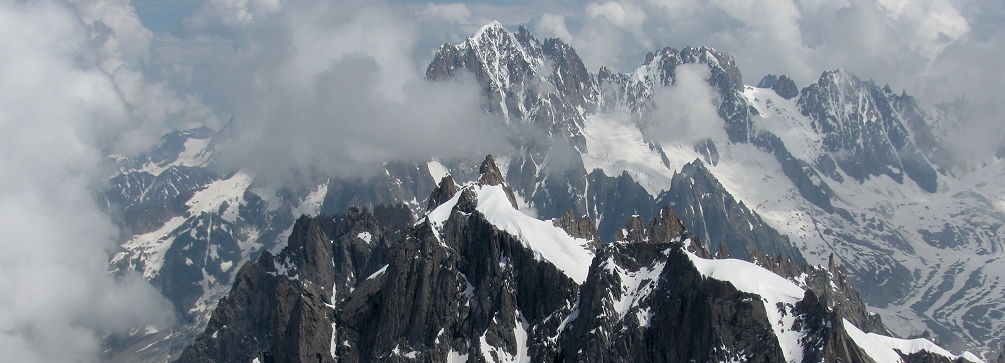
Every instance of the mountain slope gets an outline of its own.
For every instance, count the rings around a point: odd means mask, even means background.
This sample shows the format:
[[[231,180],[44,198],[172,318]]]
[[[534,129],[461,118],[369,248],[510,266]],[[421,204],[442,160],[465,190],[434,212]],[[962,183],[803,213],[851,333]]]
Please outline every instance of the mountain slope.
[[[741,76],[729,56],[708,48],[697,47],[678,50],[668,48],[651,54],[637,71],[621,74],[604,69],[589,77],[569,70],[526,67],[523,85],[508,84],[513,89],[528,88],[526,79],[541,81],[572,79],[583,80],[575,93],[556,86],[545,94],[498,91],[513,96],[513,104],[532,105],[526,109],[559,110],[551,100],[595,102],[572,114],[576,122],[542,124],[540,118],[509,119],[550,129],[572,124],[584,136],[585,144],[576,136],[561,141],[554,132],[546,143],[534,142],[511,158],[508,174],[518,195],[523,195],[542,217],[557,217],[568,209],[596,220],[599,231],[611,232],[628,219],[631,208],[592,200],[590,172],[598,167],[607,175],[627,175],[655,199],[663,190],[675,191],[667,183],[689,163],[699,158],[728,193],[799,247],[803,258],[820,265],[832,254],[849,268],[851,282],[862,289],[870,305],[880,307],[898,334],[908,335],[932,328],[953,347],[977,347],[985,351],[996,350],[1005,325],[1000,323],[1002,289],[1001,276],[991,271],[1001,260],[994,257],[1002,244],[1001,230],[1005,188],[997,181],[1005,169],[999,158],[973,169],[962,168],[943,141],[958,128],[951,115],[843,71],[825,72],[817,82],[801,89],[784,76],[769,88],[743,87]],[[659,144],[648,136],[647,123],[660,89],[675,85],[678,68],[689,63],[708,67],[708,83],[716,92],[715,105],[725,133],[702,140]],[[434,60],[426,74],[431,79],[441,79],[468,68],[478,80],[500,78],[491,68],[457,62],[447,76]],[[493,23],[477,37],[508,34],[538,45],[526,30],[505,34]],[[647,200],[637,189],[623,188],[621,198]],[[497,42],[479,42],[481,53],[492,53]],[[435,59],[450,58],[447,45]],[[638,206],[632,214],[651,215]],[[710,240],[712,250],[725,241]],[[520,56],[535,57],[536,52],[523,52]],[[549,64],[544,61],[530,61],[526,64]]]
[[[1005,314],[1001,228],[1005,220],[1005,163],[1000,157],[975,168],[961,168],[943,141],[957,128],[951,115],[844,71],[826,72],[817,83],[801,89],[785,76],[761,83],[765,88],[744,86],[742,75],[730,55],[706,47],[666,48],[651,54],[635,72],[587,71],[572,48],[558,39],[537,40],[525,27],[512,32],[493,22],[461,44],[441,46],[427,69],[427,79],[441,80],[469,73],[484,87],[487,111],[503,115],[507,122],[497,128],[514,144],[510,152],[497,158],[500,178],[505,177],[513,192],[511,201],[528,213],[555,222],[591,242],[592,251],[628,232],[625,225],[657,217],[668,203],[705,249],[745,258],[760,250],[777,259],[827,266],[831,258],[848,268],[844,278],[863,292],[862,299],[882,314],[894,334],[904,337],[930,329],[954,349],[996,350],[1005,327],[1000,318]],[[212,164],[216,139],[227,137],[205,128],[167,134],[159,147],[136,161],[113,156],[122,166],[100,197],[127,233],[114,262],[116,270],[141,270],[174,304],[185,324],[175,330],[108,338],[110,360],[161,360],[174,357],[209,323],[209,315],[239,273],[237,266],[266,252],[276,257],[300,215],[338,214],[353,206],[367,208],[379,220],[423,217],[427,207],[452,200],[454,182],[442,184],[441,194],[428,194],[447,173],[461,184],[479,179],[481,158],[384,163],[384,173],[364,178],[317,177],[295,188],[258,185],[252,176],[240,171],[221,171]],[[715,120],[695,119],[688,122],[722,124],[722,130],[697,140],[657,142],[650,128],[660,92],[677,84],[681,68],[707,68],[707,84],[714,92]],[[353,261],[342,283],[347,287],[384,266],[361,245],[346,246],[336,266]],[[880,332],[865,319],[842,312],[865,331]]]
[[[473,361],[496,362],[565,361],[733,361],[798,362],[807,358],[824,361],[979,361],[970,354],[960,358],[923,339],[905,340],[864,333],[809,290],[752,263],[730,259],[713,259],[667,206],[646,227],[635,217],[626,226],[620,240],[601,246],[594,256],[592,241],[569,236],[552,223],[532,219],[515,208],[489,158],[484,164],[481,180],[463,185],[451,198],[408,227],[398,243],[374,245],[375,257],[389,247],[385,265],[353,284],[339,285],[344,274],[333,270],[333,252],[366,240],[330,236],[360,235],[384,238],[391,227],[360,232],[332,227],[331,217],[300,218],[286,248],[275,259],[269,253],[243,267],[232,293],[218,307],[206,331],[182,355],[181,362],[244,361]],[[450,178],[444,178],[438,189],[449,189]]]

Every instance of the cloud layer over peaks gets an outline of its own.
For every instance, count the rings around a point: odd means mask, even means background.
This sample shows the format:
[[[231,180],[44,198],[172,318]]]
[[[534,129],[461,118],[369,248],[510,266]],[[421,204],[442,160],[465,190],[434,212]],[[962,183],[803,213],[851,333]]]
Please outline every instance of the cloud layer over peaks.
[[[85,23],[71,5],[47,1],[0,3],[0,42],[6,50],[0,54],[0,100],[0,168],[5,176],[0,179],[0,330],[0,351],[12,362],[97,362],[103,332],[122,332],[148,325],[164,326],[172,317],[168,304],[147,282],[136,276],[114,277],[108,273],[109,252],[114,250],[118,232],[107,215],[96,205],[91,188],[104,179],[103,151],[129,142],[121,137],[138,124],[110,75],[102,69],[109,59],[107,43],[94,44],[94,23]]]
[[[285,181],[297,171],[317,171],[340,176],[352,176],[374,171],[382,162],[394,160],[427,160],[433,157],[455,157],[500,150],[505,141],[490,128],[500,120],[484,112],[481,88],[469,77],[447,82],[429,82],[424,79],[425,60],[413,59],[413,46],[418,40],[418,26],[403,13],[384,5],[312,3],[286,3],[275,12],[240,25],[242,41],[224,60],[213,65],[222,70],[222,92],[233,104],[233,121],[228,126],[229,140],[220,145],[222,164],[231,169],[243,168],[252,171],[260,181]]]
[[[993,0],[747,0],[743,1],[651,0],[588,0],[568,3],[546,2],[542,5],[513,6],[507,16],[527,25],[540,37],[560,37],[574,47],[591,71],[604,65],[621,72],[631,72],[643,62],[646,53],[663,47],[710,46],[733,56],[749,85],[767,74],[787,74],[800,88],[816,81],[822,72],[840,68],[915,96],[928,104],[965,100],[957,103],[965,133],[981,135],[982,142],[956,145],[963,151],[977,144],[983,145],[972,154],[988,155],[988,147],[1002,139],[1000,128],[1005,107],[995,100],[1005,98],[1001,68],[1005,66],[1005,5]],[[495,8],[470,5],[470,20],[485,16],[480,11],[499,11]]]

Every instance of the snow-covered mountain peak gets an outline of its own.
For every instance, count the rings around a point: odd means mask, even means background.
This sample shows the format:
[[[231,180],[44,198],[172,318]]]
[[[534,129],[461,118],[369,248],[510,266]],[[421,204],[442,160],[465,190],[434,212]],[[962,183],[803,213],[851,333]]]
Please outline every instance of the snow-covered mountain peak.
[[[510,62],[525,62],[535,69],[539,68],[542,63],[540,52],[540,43],[532,37],[519,37],[514,33],[509,31],[498,22],[494,21],[482,27],[475,35],[456,47],[473,49],[483,62],[503,67]]]
[[[633,81],[643,81],[650,87],[657,85],[666,87],[674,84],[676,76],[675,69],[678,65],[695,63],[708,65],[711,73],[710,83],[724,92],[730,89],[741,90],[743,85],[742,76],[730,55],[720,52],[713,48],[705,46],[687,47],[680,50],[669,47],[664,48],[658,51],[648,53],[644,64],[630,74]]]
[[[585,281],[593,255],[591,248],[592,241],[571,236],[552,221],[538,220],[519,211],[512,191],[502,179],[491,155],[484,160],[481,168],[482,172],[479,181],[466,183],[450,199],[428,212],[424,221],[437,231],[442,230],[454,213],[465,213],[480,212],[489,223],[519,239],[525,247],[533,251],[536,258],[550,262],[579,284]]]

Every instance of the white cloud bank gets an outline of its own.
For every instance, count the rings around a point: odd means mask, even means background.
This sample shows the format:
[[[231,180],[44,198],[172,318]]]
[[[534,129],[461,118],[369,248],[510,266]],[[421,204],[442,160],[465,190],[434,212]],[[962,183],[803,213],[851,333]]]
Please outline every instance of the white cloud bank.
[[[541,36],[565,38],[577,51],[591,71],[603,66],[624,72],[633,70],[643,62],[646,53],[663,47],[710,46],[733,56],[744,75],[746,84],[755,84],[766,74],[787,74],[801,87],[814,82],[823,71],[841,68],[851,71],[863,79],[874,79],[879,85],[888,84],[895,90],[904,90],[929,105],[964,100],[956,105],[965,130],[957,149],[972,156],[988,157],[994,145],[1002,143],[1005,90],[1005,73],[1000,71],[1005,65],[1005,5],[995,0],[712,0],[586,0],[557,8],[553,5],[528,5],[513,13],[524,14],[524,21]]]
[[[117,278],[108,273],[109,251],[114,251],[118,231],[96,204],[90,187],[102,181],[103,147],[121,147],[129,143],[121,135],[136,128],[136,121],[115,82],[103,68],[109,59],[107,43],[95,38],[93,23],[90,30],[71,5],[48,1],[0,2],[0,79],[4,79],[0,92],[0,179],[0,348],[6,360],[21,362],[97,362],[101,332],[123,332],[138,326],[165,325],[172,317],[168,304],[152,287],[136,275]]]
[[[221,144],[220,164],[229,169],[243,168],[255,174],[257,182],[288,183],[300,172],[317,172],[345,176],[355,176],[371,172],[383,162],[393,160],[427,160],[433,157],[447,158],[499,151],[506,142],[490,128],[499,119],[484,112],[481,88],[469,76],[446,82],[427,82],[424,78],[426,60],[413,58],[414,46],[419,41],[420,27],[409,14],[380,3],[289,2],[271,12],[234,25],[227,31],[193,28],[232,46],[220,50],[225,56],[211,61],[219,81],[220,92],[233,104],[233,122],[228,126],[229,140]],[[217,24],[229,24],[226,20],[236,16],[218,13],[217,0],[212,0],[190,18]],[[433,7],[429,16],[450,18],[467,15],[464,7]],[[243,7],[231,11],[245,12]],[[217,21],[205,20],[217,16]]]

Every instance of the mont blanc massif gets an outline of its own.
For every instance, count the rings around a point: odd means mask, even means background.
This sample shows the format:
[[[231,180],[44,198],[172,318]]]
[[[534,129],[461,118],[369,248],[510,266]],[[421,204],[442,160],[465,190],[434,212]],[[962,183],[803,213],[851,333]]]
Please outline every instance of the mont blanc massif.
[[[372,362],[1005,362],[1000,352],[1005,332],[1005,149],[999,149],[994,161],[974,166],[959,161],[945,139],[959,130],[959,120],[943,109],[843,70],[826,71],[811,85],[796,85],[789,77],[768,75],[751,87],[730,55],[710,47],[664,48],[649,53],[634,72],[588,71],[574,49],[558,38],[538,39],[524,26],[512,31],[493,21],[462,43],[440,47],[426,69],[426,82],[448,82],[457,77],[471,77],[482,87],[484,111],[505,121],[493,127],[509,152],[459,158],[386,162],[371,176],[304,175],[301,188],[261,189],[250,171],[212,168],[219,144],[228,137],[227,129],[198,128],[165,134],[157,147],[137,159],[111,155],[118,168],[98,197],[126,233],[111,263],[114,272],[138,271],[169,299],[180,321],[175,327],[105,336],[105,359],[115,362]],[[693,120],[656,101],[687,82],[709,92],[715,120]],[[654,137],[660,127],[702,128],[701,139]],[[685,120],[669,126],[656,121],[667,117]]]

